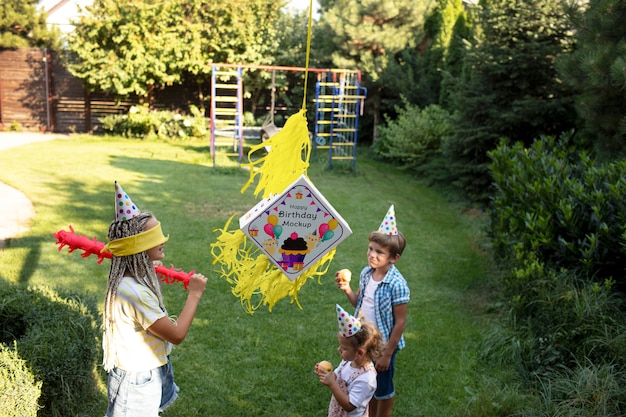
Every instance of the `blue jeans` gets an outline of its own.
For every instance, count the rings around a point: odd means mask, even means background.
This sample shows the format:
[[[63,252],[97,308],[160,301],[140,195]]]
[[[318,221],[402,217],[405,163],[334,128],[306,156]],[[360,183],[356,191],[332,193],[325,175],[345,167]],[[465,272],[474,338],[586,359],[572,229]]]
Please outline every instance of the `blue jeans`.
[[[172,404],[177,398],[179,389],[175,383],[172,365],[168,357],[168,362],[164,365],[153,370],[130,372],[115,368],[108,375],[108,407],[106,417],[157,417],[159,412],[164,410]]]

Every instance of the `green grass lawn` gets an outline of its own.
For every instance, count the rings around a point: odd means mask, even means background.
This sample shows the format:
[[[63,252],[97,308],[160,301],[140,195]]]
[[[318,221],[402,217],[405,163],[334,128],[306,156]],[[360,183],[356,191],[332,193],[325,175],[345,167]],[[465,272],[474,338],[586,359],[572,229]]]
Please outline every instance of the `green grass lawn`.
[[[140,208],[155,213],[170,236],[165,261],[183,269],[201,271],[210,279],[189,337],[171,354],[178,384],[181,388],[180,398],[165,415],[169,417],[208,416],[242,417],[259,416],[303,417],[326,416],[331,393],[314,376],[313,365],[323,359],[338,363],[334,304],[350,307],[343,293],[334,286],[334,271],[349,267],[356,276],[366,262],[367,234],[379,226],[390,204],[394,204],[399,228],[407,237],[407,248],[397,266],[410,284],[412,298],[408,306],[407,347],[397,357],[395,416],[452,416],[465,414],[469,396],[486,372],[476,358],[477,343],[491,320],[485,312],[489,260],[485,252],[481,217],[467,213],[405,172],[359,155],[356,172],[337,164],[329,171],[326,160],[313,158],[308,173],[313,183],[346,220],[354,233],[339,245],[328,274],[319,281],[310,280],[299,293],[302,310],[285,298],[270,312],[264,307],[249,316],[212,265],[210,246],[230,215],[243,213],[256,204],[252,188],[241,194],[249,173],[224,158],[213,167],[207,142],[172,144],[134,140],[79,136],[67,139],[36,143],[0,152],[0,180],[24,192],[32,201],[37,212],[30,231],[12,240],[0,253],[0,282],[18,282],[31,285],[48,285],[103,296],[108,272],[107,260],[100,266],[92,258],[82,259],[78,253],[58,252],[52,233],[71,225],[77,233],[104,240],[109,223],[113,220],[113,180],[117,180]],[[182,285],[174,284],[164,289],[170,315],[179,313],[186,295]],[[88,415],[103,415],[106,402],[103,391],[102,400]]]

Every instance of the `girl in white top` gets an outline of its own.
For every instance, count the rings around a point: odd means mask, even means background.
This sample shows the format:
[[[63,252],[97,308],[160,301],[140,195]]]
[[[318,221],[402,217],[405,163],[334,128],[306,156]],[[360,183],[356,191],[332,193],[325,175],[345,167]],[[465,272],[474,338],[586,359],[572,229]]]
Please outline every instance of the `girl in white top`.
[[[384,344],[381,336],[374,324],[356,319],[337,305],[337,312],[340,330],[338,334],[339,351],[342,361],[334,372],[326,371],[317,364],[315,370],[318,375],[320,383],[327,385],[333,395],[329,407],[328,417],[368,417],[368,405],[377,387],[376,378],[376,372],[373,361],[381,356],[384,348]]]

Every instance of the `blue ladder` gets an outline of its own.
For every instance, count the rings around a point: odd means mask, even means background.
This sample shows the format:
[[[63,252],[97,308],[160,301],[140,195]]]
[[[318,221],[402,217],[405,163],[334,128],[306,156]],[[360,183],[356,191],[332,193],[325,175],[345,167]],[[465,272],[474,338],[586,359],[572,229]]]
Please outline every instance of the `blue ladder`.
[[[356,166],[358,134],[358,126],[359,118],[363,111],[364,100],[368,91],[360,85],[357,71],[340,70],[318,74],[315,103],[316,107],[315,130],[313,144],[314,156],[318,150],[328,150],[328,165],[331,170],[333,161],[344,160],[351,160],[353,170]]]

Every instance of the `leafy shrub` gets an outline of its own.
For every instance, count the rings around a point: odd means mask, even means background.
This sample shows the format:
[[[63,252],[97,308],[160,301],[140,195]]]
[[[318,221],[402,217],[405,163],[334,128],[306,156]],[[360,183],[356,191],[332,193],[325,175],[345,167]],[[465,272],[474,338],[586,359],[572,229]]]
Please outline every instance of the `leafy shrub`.
[[[253,113],[248,111],[246,112],[244,112],[243,118],[243,122],[245,126],[257,125],[256,124],[257,122],[256,121]]]
[[[24,360],[20,359],[15,349],[11,349],[0,343],[0,403],[2,406],[0,409],[0,417],[37,417],[38,402],[41,392],[41,381],[35,381],[34,377],[27,367]]]
[[[405,167],[415,169],[423,168],[441,155],[441,143],[452,133],[452,126],[449,119],[450,115],[446,110],[436,105],[431,105],[421,109],[405,101],[404,108],[396,108],[398,115],[396,120],[387,119],[387,125],[379,128],[380,137],[374,146],[375,152],[380,156],[402,163]]]
[[[75,415],[88,404],[96,393],[96,378],[94,374],[99,343],[98,311],[95,300],[88,298],[80,299],[74,295],[61,295],[47,288],[28,289],[12,285],[0,285],[0,333],[3,343],[15,342],[18,354],[27,364],[36,379],[42,381],[41,391],[39,416],[70,416]]]
[[[491,218],[491,232],[496,253],[505,273],[505,292],[509,299],[507,316],[501,327],[496,328],[483,340],[483,357],[489,361],[514,363],[528,384],[537,383],[538,389],[549,388],[583,377],[574,375],[583,363],[599,370],[614,366],[620,376],[615,379],[624,393],[626,361],[626,319],[624,315],[624,303],[626,252],[626,161],[599,165],[585,154],[569,146],[570,136],[564,135],[558,139],[543,136],[527,149],[519,145],[502,145],[490,153],[495,190]],[[604,415],[600,410],[604,407],[624,407],[624,397],[620,399],[622,405],[615,405],[615,390],[612,386],[598,387],[598,392],[572,393],[567,397],[561,392],[542,406],[541,410],[523,415]],[[596,395],[613,395],[607,403],[598,398],[595,404],[586,397]],[[572,413],[564,413],[569,401]],[[544,397],[551,393],[541,392]]]
[[[513,146],[502,145],[490,153],[493,162],[491,168],[496,190],[494,195],[491,228],[494,246],[500,257],[514,263],[518,259],[524,261],[526,254],[535,254],[537,259],[550,268],[559,269],[564,268],[601,283],[606,279],[615,279],[619,291],[626,290],[624,267],[626,261],[626,161],[600,165],[596,163],[585,152],[578,152],[569,146],[569,137],[564,135],[558,140],[551,137],[542,137],[526,150],[520,143]]]
[[[128,114],[107,116],[99,119],[105,132],[130,138],[156,138],[165,140],[168,139],[188,139],[194,137],[201,137],[206,136],[209,130],[207,120],[199,109],[195,106],[191,105],[190,110],[191,115],[183,115],[169,111],[161,111],[151,110],[146,106],[134,106],[130,108]]]

